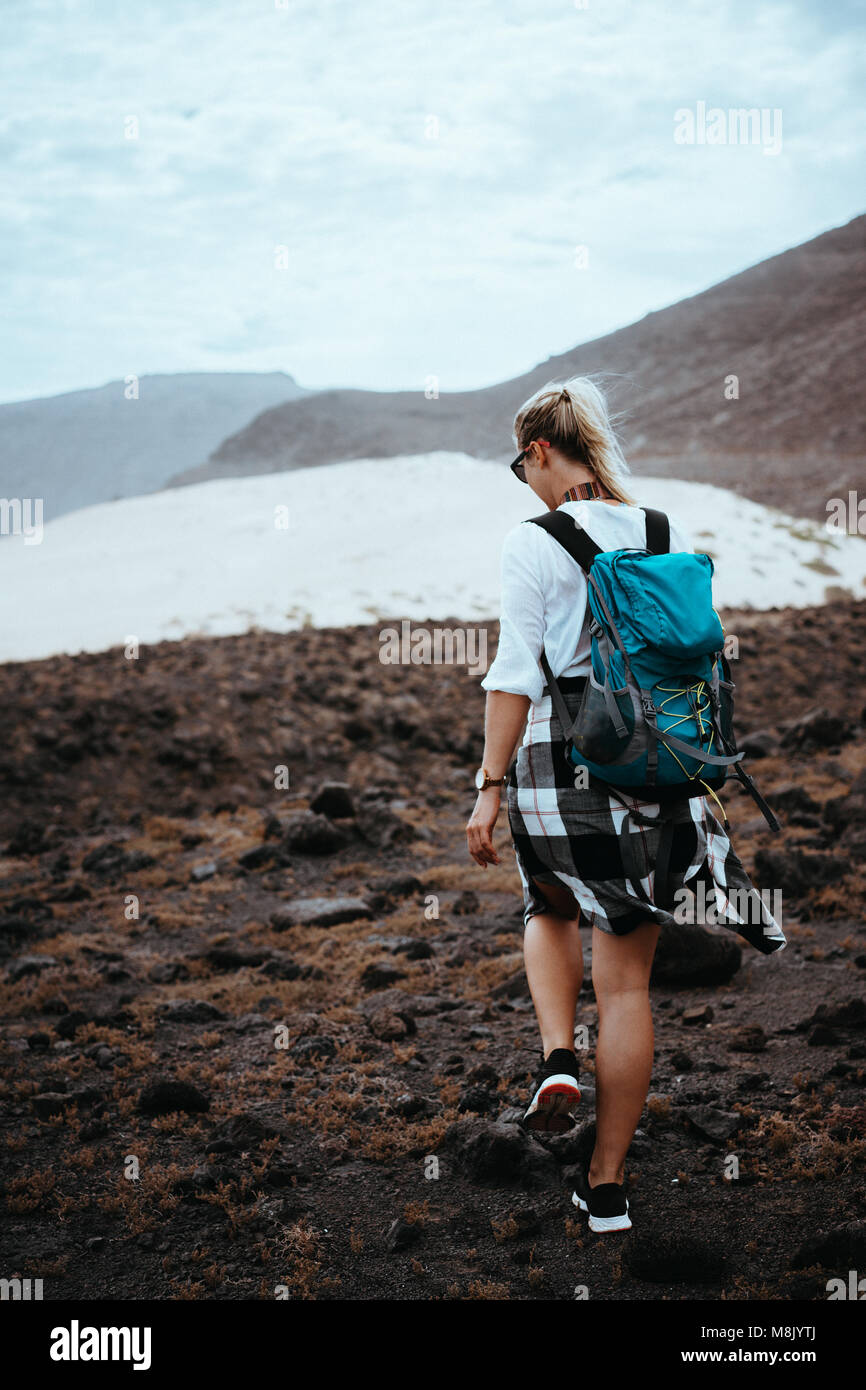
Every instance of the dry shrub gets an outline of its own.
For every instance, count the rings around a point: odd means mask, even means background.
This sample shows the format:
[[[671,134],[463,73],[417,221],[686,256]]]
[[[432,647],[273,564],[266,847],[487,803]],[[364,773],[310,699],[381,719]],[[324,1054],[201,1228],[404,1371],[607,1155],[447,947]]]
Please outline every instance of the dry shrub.
[[[421,1202],[415,1201],[409,1202],[404,1209],[404,1220],[410,1225],[415,1225],[420,1228],[424,1228],[428,1223],[431,1217],[431,1213],[429,1201],[425,1200]]]
[[[151,840],[162,843],[173,843],[180,849],[182,839],[189,833],[189,826],[186,821],[163,815],[154,815],[145,820],[143,826],[144,835]]]
[[[8,1181],[6,1202],[8,1210],[18,1215],[46,1208],[55,1191],[56,1179],[52,1170],[45,1170],[16,1175]]]
[[[508,1285],[490,1280],[474,1280],[469,1283],[465,1300],[491,1300],[506,1301],[510,1299],[510,1290]]]
[[[646,1107],[647,1113],[654,1119],[662,1120],[670,1117],[672,1104],[670,1097],[664,1097],[652,1096],[647,1099]]]
[[[520,1226],[511,1214],[502,1219],[491,1218],[491,1225],[496,1243],[503,1243],[518,1236],[520,1232]]]
[[[387,1118],[369,1132],[359,1150],[361,1156],[376,1161],[388,1162],[405,1155],[425,1155],[434,1154],[455,1114],[450,1116],[446,1114],[414,1124],[398,1118]]]
[[[287,1287],[292,1297],[307,1300],[316,1300],[319,1290],[333,1288],[339,1285],[339,1278],[323,1278],[321,1272],[321,1253],[318,1237],[306,1219],[302,1219],[284,1230],[280,1240],[277,1255],[281,1270],[285,1271],[276,1283]]]

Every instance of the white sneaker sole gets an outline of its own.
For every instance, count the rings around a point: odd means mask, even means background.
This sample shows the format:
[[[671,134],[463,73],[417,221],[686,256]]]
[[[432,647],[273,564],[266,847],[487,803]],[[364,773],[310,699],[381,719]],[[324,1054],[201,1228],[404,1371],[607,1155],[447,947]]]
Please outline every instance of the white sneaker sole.
[[[628,1214],[628,1199],[626,1199],[626,1213],[610,1217],[596,1217],[589,1214],[589,1230],[600,1233],[631,1229],[632,1223]],[[572,1198],[572,1203],[583,1212],[588,1213],[587,1204],[579,1197],[577,1193],[573,1191]]]
[[[545,1079],[524,1115],[524,1121],[528,1128],[535,1131],[561,1133],[572,1127],[571,1111],[580,1101],[581,1097],[579,1088],[574,1078],[567,1074],[556,1074]]]

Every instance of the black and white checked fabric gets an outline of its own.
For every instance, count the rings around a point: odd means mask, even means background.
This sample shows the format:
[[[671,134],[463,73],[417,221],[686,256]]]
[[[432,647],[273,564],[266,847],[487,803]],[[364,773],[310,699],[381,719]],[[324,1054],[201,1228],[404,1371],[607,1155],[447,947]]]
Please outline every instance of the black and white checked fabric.
[[[632,820],[630,833],[637,835],[638,862],[647,868],[640,882],[651,902],[643,903],[625,874],[618,837],[627,810],[617,798],[596,787],[575,787],[575,771],[566,760],[563,730],[547,692],[538,703],[530,706],[528,728],[507,782],[507,804],[510,828],[524,895],[524,923],[549,906],[530,880],[565,884],[580,904],[580,925],[595,926],[608,933],[624,936],[651,917],[662,925],[676,921],[674,912],[654,904],[654,862],[662,830]],[[695,891],[703,878],[705,898],[711,902],[719,923],[737,932],[764,954],[780,949],[787,943],[783,932],[748,877],[723,828],[710,809],[707,797],[695,797],[677,804],[669,868],[669,894],[686,885]],[[577,712],[581,694],[576,682],[563,682],[563,695],[570,713]],[[650,817],[660,812],[659,804],[632,800],[628,803]]]

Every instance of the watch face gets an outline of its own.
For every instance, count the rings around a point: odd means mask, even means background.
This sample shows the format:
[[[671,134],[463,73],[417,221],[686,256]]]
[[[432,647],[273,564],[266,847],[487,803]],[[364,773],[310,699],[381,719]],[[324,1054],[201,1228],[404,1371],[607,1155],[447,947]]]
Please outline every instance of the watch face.
[[[480,790],[484,788],[485,774],[484,768],[478,770],[475,777],[475,787]]]

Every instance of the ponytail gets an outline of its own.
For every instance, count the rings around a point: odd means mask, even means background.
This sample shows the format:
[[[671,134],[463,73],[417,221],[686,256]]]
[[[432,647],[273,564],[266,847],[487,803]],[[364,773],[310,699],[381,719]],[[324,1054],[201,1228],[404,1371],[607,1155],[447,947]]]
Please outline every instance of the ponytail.
[[[515,416],[513,430],[518,450],[525,448],[536,438],[546,439],[567,458],[590,469],[606,491],[617,500],[632,505],[636,504],[625,483],[630,471],[612,425],[605,397],[597,385],[589,377],[573,377],[563,383],[549,382],[527,400]]]

